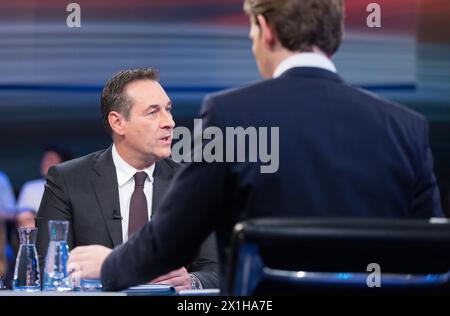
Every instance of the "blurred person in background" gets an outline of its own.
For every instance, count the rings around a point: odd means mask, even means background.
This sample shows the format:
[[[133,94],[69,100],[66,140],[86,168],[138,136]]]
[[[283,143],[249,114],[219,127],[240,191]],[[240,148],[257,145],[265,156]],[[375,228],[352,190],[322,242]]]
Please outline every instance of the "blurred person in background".
[[[56,165],[69,160],[72,158],[71,152],[61,144],[54,143],[45,145],[40,166],[40,170],[41,178],[29,181],[23,185],[18,197],[17,206],[18,218],[22,217],[25,221],[27,212],[37,213],[44,192],[44,188],[48,171],[52,166]]]
[[[15,216],[16,202],[13,188],[10,181],[8,176],[4,172],[0,171],[0,216],[8,218],[12,218]]]
[[[28,227],[30,228],[35,227],[35,218],[44,192],[44,188],[46,181],[45,179],[49,169],[53,166],[71,159],[72,156],[70,151],[63,145],[56,143],[50,143],[46,145],[45,144],[40,166],[40,170],[41,178],[29,181],[23,185],[18,197],[16,208],[16,221],[18,227]]]

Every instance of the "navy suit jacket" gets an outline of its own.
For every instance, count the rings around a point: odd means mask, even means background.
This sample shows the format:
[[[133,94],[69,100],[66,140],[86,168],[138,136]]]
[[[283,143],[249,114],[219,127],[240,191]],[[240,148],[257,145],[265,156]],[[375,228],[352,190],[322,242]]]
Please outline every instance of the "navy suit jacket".
[[[258,217],[371,217],[394,218],[427,218],[442,215],[439,193],[433,169],[432,155],[429,146],[427,121],[419,114],[344,83],[337,74],[317,68],[293,68],[277,78],[239,89],[211,95],[205,99],[201,112],[204,127],[216,126],[225,132],[226,127],[279,127],[279,170],[267,175],[260,172],[261,162],[241,162],[213,163],[199,162],[186,165],[172,183],[165,198],[161,203],[161,210],[145,228],[125,245],[118,248],[105,261],[102,268],[102,282],[106,289],[118,289],[150,279],[186,262],[193,247],[201,242],[212,231],[216,229],[222,268],[226,266],[232,229],[237,221]],[[181,229],[184,234],[173,234]],[[140,251],[145,245],[146,251]]]

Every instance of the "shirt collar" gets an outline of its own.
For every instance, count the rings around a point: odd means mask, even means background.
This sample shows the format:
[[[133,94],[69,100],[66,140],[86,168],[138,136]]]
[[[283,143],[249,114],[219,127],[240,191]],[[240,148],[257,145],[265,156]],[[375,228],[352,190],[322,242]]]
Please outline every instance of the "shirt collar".
[[[299,53],[287,58],[280,63],[276,68],[273,75],[273,78],[276,78],[280,76],[285,72],[293,68],[298,67],[311,67],[324,69],[334,73],[338,72],[333,62],[328,58],[324,55],[319,53]]]
[[[155,168],[155,164],[153,164],[149,167],[143,170],[137,170],[131,166],[121,158],[116,149],[115,144],[112,147],[112,156],[116,171],[118,184],[120,188],[125,184],[132,178],[133,178],[136,172],[143,171],[147,173],[149,181],[153,183],[153,173]]]

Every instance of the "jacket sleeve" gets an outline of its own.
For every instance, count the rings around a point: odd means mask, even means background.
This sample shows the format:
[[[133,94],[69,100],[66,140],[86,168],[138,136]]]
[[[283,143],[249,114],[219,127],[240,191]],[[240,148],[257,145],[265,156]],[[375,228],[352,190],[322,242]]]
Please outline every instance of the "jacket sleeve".
[[[427,121],[424,119],[422,122],[423,140],[421,144],[418,167],[415,184],[412,208],[412,216],[420,218],[440,217],[444,216],[442,209],[440,195],[433,166],[433,158],[429,143],[429,134]]]
[[[219,281],[219,269],[217,249],[217,244],[215,234],[213,233],[203,242],[198,255],[191,264],[188,265],[188,272],[194,274],[200,281],[204,289],[217,288],[220,286]]]
[[[67,195],[66,187],[64,182],[63,175],[57,166],[49,169],[49,170],[43,196],[36,219],[38,229],[37,244],[37,248],[41,272],[44,270],[45,257],[46,255],[49,242],[49,237],[48,224],[49,220],[64,220],[69,221],[69,229],[67,241],[69,249],[73,249],[72,210]]]

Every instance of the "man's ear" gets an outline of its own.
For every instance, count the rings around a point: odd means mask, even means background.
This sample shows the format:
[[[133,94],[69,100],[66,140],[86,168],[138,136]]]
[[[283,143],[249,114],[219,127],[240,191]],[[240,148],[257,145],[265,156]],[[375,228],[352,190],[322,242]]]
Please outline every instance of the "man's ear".
[[[274,48],[277,42],[277,37],[275,32],[272,28],[268,23],[266,19],[263,15],[259,15],[256,17],[260,28],[263,42],[268,48]]]
[[[119,113],[115,111],[111,111],[108,115],[108,121],[110,126],[114,133],[115,133],[122,136],[123,134],[124,136],[124,124],[125,118]]]

